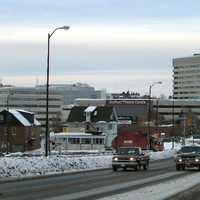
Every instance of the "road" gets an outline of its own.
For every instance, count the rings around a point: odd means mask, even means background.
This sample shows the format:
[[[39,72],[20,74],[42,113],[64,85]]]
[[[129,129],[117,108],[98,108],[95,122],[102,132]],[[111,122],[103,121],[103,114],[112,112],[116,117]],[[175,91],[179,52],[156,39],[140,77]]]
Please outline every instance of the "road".
[[[137,189],[141,187],[150,185],[166,181],[170,179],[175,179],[179,177],[187,175],[188,172],[176,172],[174,162],[170,159],[166,159],[168,160],[163,160],[151,162],[148,171],[120,171],[114,172],[110,169],[76,173],[61,176],[36,179],[20,181],[5,183],[0,183],[0,199],[7,200],[12,200],[16,199],[23,200],[47,199],[52,200],[70,200],[75,199],[86,200],[90,199],[90,200],[108,196],[114,194],[125,192],[132,190]]]

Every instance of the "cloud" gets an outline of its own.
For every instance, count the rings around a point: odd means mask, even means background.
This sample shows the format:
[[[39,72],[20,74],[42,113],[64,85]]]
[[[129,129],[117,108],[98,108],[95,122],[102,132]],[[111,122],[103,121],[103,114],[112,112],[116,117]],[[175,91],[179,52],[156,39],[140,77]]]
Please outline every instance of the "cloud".
[[[126,45],[129,43],[134,42],[138,43],[145,42],[159,43],[163,41],[174,42],[183,42],[197,41],[199,37],[200,28],[196,26],[199,21],[198,19],[189,21],[190,20],[166,20],[160,21],[155,19],[148,21],[137,21],[126,25],[120,24],[114,24],[96,25],[92,24],[88,25],[73,25],[72,23],[70,30],[66,32],[62,30],[57,31],[54,36],[53,42],[64,43],[88,43],[113,44],[126,43]],[[0,39],[1,42],[13,42],[20,41],[18,42],[39,43],[46,43],[47,37],[47,33],[53,31],[54,27],[48,27],[50,28],[40,26],[36,27],[26,26],[1,26],[0,29],[1,32]]]

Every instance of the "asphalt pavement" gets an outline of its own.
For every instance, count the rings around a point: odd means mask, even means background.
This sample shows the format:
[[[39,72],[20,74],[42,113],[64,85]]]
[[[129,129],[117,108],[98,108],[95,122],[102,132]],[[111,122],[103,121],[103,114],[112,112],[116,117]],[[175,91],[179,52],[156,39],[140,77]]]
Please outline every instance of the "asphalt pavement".
[[[51,200],[68,200],[77,199],[81,200],[96,199],[111,195],[129,191],[153,184],[167,181],[170,179],[175,179],[182,176],[184,176],[189,172],[177,172],[175,169],[175,162],[171,159],[165,159],[167,160],[162,160],[151,162],[148,171],[135,171],[131,170],[125,171],[121,170],[114,172],[110,169],[93,171],[76,173],[69,174],[61,176],[53,177],[46,177],[46,178],[9,182],[0,184],[0,199],[5,200],[33,200],[38,199],[42,200],[46,199]]]

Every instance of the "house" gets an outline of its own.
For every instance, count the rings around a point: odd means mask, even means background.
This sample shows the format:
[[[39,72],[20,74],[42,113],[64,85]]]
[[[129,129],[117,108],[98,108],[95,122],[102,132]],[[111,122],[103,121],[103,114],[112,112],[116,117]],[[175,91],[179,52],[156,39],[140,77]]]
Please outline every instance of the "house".
[[[40,148],[40,124],[35,118],[34,114],[28,111],[11,109],[7,110],[5,109],[0,112],[0,151],[3,152],[22,152],[35,149]]]
[[[95,135],[101,135],[101,134],[105,135],[105,147],[107,148],[111,148],[112,141],[113,139],[117,134],[117,120],[118,122],[116,111],[115,113],[115,108],[111,106],[74,106],[71,110],[67,122],[69,132],[78,132],[76,131],[88,133]]]

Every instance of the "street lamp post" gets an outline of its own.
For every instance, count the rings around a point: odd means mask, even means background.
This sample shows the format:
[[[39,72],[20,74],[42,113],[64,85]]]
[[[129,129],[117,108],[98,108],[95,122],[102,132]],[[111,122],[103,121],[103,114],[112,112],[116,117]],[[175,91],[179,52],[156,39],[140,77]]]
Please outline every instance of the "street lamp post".
[[[61,26],[63,27],[59,27],[55,29],[54,30],[52,33],[48,33],[48,44],[47,61],[47,67],[46,84],[46,124],[45,141],[45,156],[48,156],[49,150],[50,150],[49,145],[49,114],[48,116],[49,108],[49,69],[50,47],[50,39],[53,34],[58,30],[60,29],[67,30],[71,27],[67,26]]]
[[[147,135],[148,145],[148,149],[150,149],[150,137],[151,133],[149,132],[151,132],[150,128],[151,114],[151,97],[152,87],[157,84],[162,84],[162,83],[160,80],[159,82],[155,82],[149,86],[149,92],[148,107],[148,131]]]

